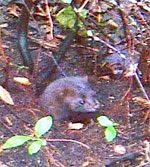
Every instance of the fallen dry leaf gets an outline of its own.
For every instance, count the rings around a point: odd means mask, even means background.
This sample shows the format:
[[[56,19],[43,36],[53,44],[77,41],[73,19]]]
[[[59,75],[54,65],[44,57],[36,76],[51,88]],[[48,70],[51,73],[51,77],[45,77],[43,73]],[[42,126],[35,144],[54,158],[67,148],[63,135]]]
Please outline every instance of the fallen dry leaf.
[[[83,166],[81,167],[85,167],[89,166],[89,161],[86,161],[81,164]]]
[[[143,2],[138,2],[137,5],[142,8],[147,12],[150,13],[150,7]]]
[[[137,103],[142,106],[146,107],[150,107],[150,101],[146,101],[148,100],[144,98],[137,96],[139,97],[133,97],[132,100],[136,103]]]
[[[126,152],[126,150],[124,146],[120,145],[115,145],[114,148],[114,152],[118,153],[119,154],[125,154]]]
[[[7,8],[7,10],[8,14],[12,15],[18,18],[19,17],[19,13],[18,10],[19,10],[18,6],[14,5]]]
[[[118,28],[118,24],[114,21],[113,20],[109,20],[107,23],[107,25],[109,25],[113,27]]]
[[[73,130],[78,130],[82,128],[83,128],[83,124],[81,123],[71,123],[71,121],[68,125],[68,129],[73,129],[71,130],[75,129]]]
[[[19,84],[28,86],[32,84],[31,83],[28,78],[22,77],[14,77],[13,80],[17,83]]]
[[[98,78],[106,80],[110,80],[110,76],[106,75],[105,76],[101,76]]]
[[[9,92],[1,86],[0,87],[0,99],[4,101],[6,103],[12,105],[14,105],[14,103],[11,97]]]
[[[8,27],[8,24],[6,23],[3,24],[2,25],[1,23],[0,28],[4,28]]]
[[[4,164],[4,163],[0,161],[0,167],[8,167],[8,166]]]

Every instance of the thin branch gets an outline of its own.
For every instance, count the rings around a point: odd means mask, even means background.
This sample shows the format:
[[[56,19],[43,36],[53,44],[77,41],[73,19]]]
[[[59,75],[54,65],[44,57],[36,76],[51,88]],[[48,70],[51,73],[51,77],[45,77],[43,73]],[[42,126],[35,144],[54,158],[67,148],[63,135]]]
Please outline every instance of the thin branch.
[[[71,142],[76,143],[88,149],[90,149],[90,147],[83,143],[75,140],[67,139],[49,139],[47,140],[46,138],[47,141],[52,142]]]
[[[82,5],[78,10],[79,11],[83,10],[83,9],[89,1],[90,0],[85,0],[83,4]]]
[[[57,61],[53,55],[48,55],[50,54],[46,55],[51,58],[52,58],[53,61],[55,65],[55,67],[56,65],[59,70],[63,75],[64,76],[66,77],[67,75],[66,74],[60,66]]]
[[[10,65],[9,57],[6,56],[2,46],[1,32],[1,28],[0,31],[0,53],[3,59],[6,64],[5,70],[7,71],[5,71],[6,73],[6,74],[4,86],[5,88],[7,86],[9,77]]]
[[[52,19],[50,14],[49,5],[48,7],[48,2],[49,1],[45,0],[46,8],[47,17],[48,17],[50,25],[50,38],[53,39],[53,24]]]
[[[108,43],[104,41],[98,37],[93,35],[94,36],[90,36],[96,41],[98,41],[102,43],[111,49],[115,51],[123,58],[134,67],[135,67],[134,63],[131,58],[126,58],[124,54],[123,54],[117,49]],[[136,68],[133,74],[134,77],[135,75],[135,78],[140,87],[145,98],[146,98],[149,104],[150,100],[150,99],[147,94],[144,87],[143,86],[141,81],[136,70],[137,70]],[[146,116],[144,120],[144,123],[150,115],[150,110],[147,110]]]

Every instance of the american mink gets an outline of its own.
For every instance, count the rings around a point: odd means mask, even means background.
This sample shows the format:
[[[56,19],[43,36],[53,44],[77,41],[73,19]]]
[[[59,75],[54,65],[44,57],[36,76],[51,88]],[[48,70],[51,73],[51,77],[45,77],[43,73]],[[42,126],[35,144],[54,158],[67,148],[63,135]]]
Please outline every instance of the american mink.
[[[84,113],[95,112],[99,107],[99,102],[94,98],[95,92],[90,88],[87,77],[73,76],[69,77],[66,77],[58,79],[49,84],[44,91],[40,98],[40,103],[42,107],[48,114],[53,116],[55,121],[70,120],[72,116],[74,117],[80,117],[80,113]]]

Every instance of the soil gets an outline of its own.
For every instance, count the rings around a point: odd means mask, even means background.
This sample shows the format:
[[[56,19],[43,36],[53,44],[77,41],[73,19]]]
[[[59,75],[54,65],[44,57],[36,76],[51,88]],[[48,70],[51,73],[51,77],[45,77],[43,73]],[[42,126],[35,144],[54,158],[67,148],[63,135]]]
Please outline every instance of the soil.
[[[137,104],[131,100],[134,97],[143,95],[135,82],[131,91],[129,101],[122,97],[127,93],[129,81],[118,78],[120,79],[109,79],[107,80],[101,79],[97,72],[97,82],[95,88],[97,92],[97,97],[101,104],[101,106],[96,116],[105,115],[118,124],[116,127],[117,133],[117,137],[111,142],[107,142],[104,136],[104,128],[95,121],[91,121],[89,124],[85,124],[83,128],[79,130],[72,130],[68,129],[67,122],[63,124],[58,123],[54,123],[52,130],[42,137],[48,139],[54,139],[54,141],[48,141],[46,147],[45,145],[39,153],[29,156],[26,150],[27,144],[17,148],[0,151],[0,166],[3,167],[60,167],[117,167],[135,167],[139,166],[148,167],[150,166],[150,153],[145,150],[150,150],[148,142],[150,138],[150,130],[148,122],[143,123],[146,108]],[[14,106],[8,105],[0,101],[0,143],[3,143],[7,138],[16,134],[26,134],[33,135],[32,129],[37,119],[44,115],[42,112],[38,103],[39,98],[35,96],[35,81],[38,77],[34,77],[28,73],[26,69],[22,70],[11,64],[8,86],[6,89],[8,90],[15,104]],[[87,61],[89,62],[95,56],[87,57],[83,62],[83,57],[79,55],[79,48],[72,47],[70,52],[66,54],[65,60],[60,63],[60,68],[68,75],[90,74],[92,70],[87,70],[88,67]],[[16,65],[21,63],[20,55],[17,48],[17,44],[15,23],[10,24],[3,33],[2,40],[5,53],[9,57],[11,62]],[[23,76],[28,78],[33,84],[29,86],[25,86],[17,84],[12,79],[16,76]],[[45,54],[51,54],[47,49],[41,48],[40,53],[41,59],[45,59]],[[33,45],[31,44],[30,49],[32,49],[31,53],[35,60],[39,51],[37,48],[33,50]],[[89,147],[89,149],[83,145],[73,142],[65,142],[63,139],[75,140],[85,144]],[[1,85],[5,79],[5,73],[1,70],[0,76],[1,78]],[[41,68],[47,65],[44,60],[43,62],[39,62]],[[0,68],[4,70],[5,63],[1,61]],[[56,78],[60,76],[61,72],[57,70]],[[55,141],[55,139],[62,139],[62,141]],[[128,116],[128,110],[130,113]]]

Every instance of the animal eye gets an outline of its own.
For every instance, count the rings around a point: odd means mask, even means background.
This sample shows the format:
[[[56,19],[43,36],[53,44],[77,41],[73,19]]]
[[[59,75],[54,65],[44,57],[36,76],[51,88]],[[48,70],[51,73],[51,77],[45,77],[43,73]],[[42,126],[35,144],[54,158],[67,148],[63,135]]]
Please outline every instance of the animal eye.
[[[79,103],[83,105],[85,103],[84,100],[80,100]]]

